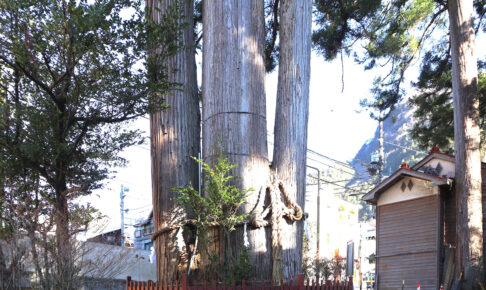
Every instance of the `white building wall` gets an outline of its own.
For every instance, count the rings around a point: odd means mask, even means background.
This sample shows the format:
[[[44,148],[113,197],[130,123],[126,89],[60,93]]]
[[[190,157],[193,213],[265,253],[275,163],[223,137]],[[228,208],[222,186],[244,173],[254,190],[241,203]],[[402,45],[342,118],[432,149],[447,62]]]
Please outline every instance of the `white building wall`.
[[[381,194],[378,200],[378,206],[400,202],[428,196],[433,195],[439,194],[438,186],[434,186],[432,182],[417,178],[407,177],[397,182],[387,190]]]
[[[323,186],[321,189],[320,208],[320,257],[325,257],[332,258],[337,251],[342,257],[346,256],[346,249],[348,241],[356,241],[359,239],[358,206],[343,200],[335,196],[330,189]],[[305,212],[309,215],[307,221],[310,234],[310,252],[315,253],[316,249],[317,217],[317,186],[307,186]]]

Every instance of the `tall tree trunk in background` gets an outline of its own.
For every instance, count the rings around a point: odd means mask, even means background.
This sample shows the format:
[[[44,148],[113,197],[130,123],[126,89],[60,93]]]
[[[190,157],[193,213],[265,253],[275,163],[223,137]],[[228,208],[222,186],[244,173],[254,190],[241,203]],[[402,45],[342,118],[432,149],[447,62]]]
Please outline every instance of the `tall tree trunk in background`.
[[[200,145],[200,116],[196,74],[195,54],[194,49],[188,48],[181,51],[167,60],[164,64],[168,67],[169,81],[181,84],[180,90],[174,90],[170,94],[162,96],[170,107],[166,110],[150,115],[151,135],[152,178],[154,226],[154,233],[172,224],[180,222],[185,218],[185,214],[176,212],[178,207],[173,199],[174,194],[170,189],[180,186],[184,186],[190,183],[196,188],[198,184],[197,163],[189,157],[197,157]],[[157,267],[157,277],[159,281],[174,281],[180,277],[181,271],[186,271],[187,261],[181,261],[181,254],[177,245],[177,229],[156,235],[154,247],[156,253]],[[184,16],[179,20],[188,23],[182,34],[182,44],[187,47],[193,47],[194,43],[193,20],[193,0],[184,0],[182,5]],[[158,22],[170,6],[175,4],[177,0],[147,0],[150,21]]]
[[[282,0],[280,11],[280,48],[278,78],[277,100],[274,135],[275,135],[272,167],[277,178],[283,181],[291,198],[300,205],[304,204],[305,198],[306,157],[307,143],[307,127],[308,121],[311,43],[312,7],[311,1],[306,0],[300,1]],[[285,233],[282,246],[283,250],[282,260],[283,264],[283,279],[294,279],[301,272],[302,256],[303,223],[301,222],[282,223],[282,232]]]
[[[203,157],[205,161],[211,163],[215,160],[217,147],[238,166],[231,174],[238,177],[237,184],[240,188],[254,188],[243,207],[242,212],[250,212],[257,202],[260,187],[268,182],[269,166],[267,149],[265,88],[264,43],[264,0],[213,0],[204,2],[203,13],[203,78],[202,82],[203,96]],[[250,245],[250,252],[258,270],[253,272],[252,276],[259,279],[271,277],[271,248],[268,228],[251,228],[248,233]],[[238,257],[243,244],[243,228],[239,226],[231,234],[229,244],[222,245],[222,249],[212,249],[217,254]]]
[[[454,116],[454,128],[456,167],[455,173],[457,196],[457,250],[458,270],[457,274],[464,272],[463,289],[472,289],[472,285],[477,285],[478,279],[483,280],[482,274],[483,242],[481,189],[480,139],[479,122],[479,103],[477,91],[477,61],[474,54],[475,44],[475,34],[473,24],[473,0],[448,0],[450,27],[452,62],[452,73]]]
[[[11,274],[8,267],[7,269],[7,261],[5,256],[4,249],[6,244],[2,241],[0,241],[0,289],[7,289],[11,275]]]
[[[63,170],[56,173],[56,184],[55,189],[56,195],[54,204],[55,214],[54,218],[56,226],[55,234],[56,240],[56,252],[55,256],[56,264],[56,278],[55,287],[61,289],[68,289],[73,287],[72,283],[73,283],[76,274],[74,260],[74,247],[71,229],[70,228],[69,213],[67,195],[67,188]],[[56,162],[57,168],[62,168],[63,161]]]
[[[384,174],[384,164],[385,160],[384,147],[384,131],[383,127],[384,123],[384,119],[385,118],[381,117],[378,119],[379,125],[379,136],[378,140],[379,146],[379,150],[378,171],[378,180],[376,184],[378,184],[382,182]]]

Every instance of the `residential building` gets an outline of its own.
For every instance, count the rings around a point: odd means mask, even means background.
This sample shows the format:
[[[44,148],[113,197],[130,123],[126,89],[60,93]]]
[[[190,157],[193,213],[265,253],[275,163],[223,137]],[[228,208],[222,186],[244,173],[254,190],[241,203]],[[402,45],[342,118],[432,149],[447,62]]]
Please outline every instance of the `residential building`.
[[[121,231],[120,229],[116,229],[111,231],[100,234],[91,238],[87,239],[88,242],[103,243],[103,244],[116,245],[118,246],[121,245]]]
[[[449,289],[453,285],[454,259],[456,240],[456,192],[453,183],[455,175],[455,160],[454,156],[442,153],[435,145],[428,155],[412,167],[405,164],[364,196],[363,200],[376,205],[376,227],[377,231],[376,240],[377,245],[376,260],[376,279],[378,289],[397,289],[401,288],[410,289],[420,284],[422,289],[439,289],[440,284],[444,283],[444,289]],[[482,163],[483,184],[481,188],[485,189],[486,164]],[[486,209],[486,199],[483,198],[483,217]],[[483,218],[483,228],[486,223]]]
[[[134,247],[137,249],[149,250],[153,247],[153,243],[151,239],[152,235],[153,235],[154,229],[153,211],[151,211],[149,215],[146,219],[141,222],[134,225],[135,229],[134,234]]]

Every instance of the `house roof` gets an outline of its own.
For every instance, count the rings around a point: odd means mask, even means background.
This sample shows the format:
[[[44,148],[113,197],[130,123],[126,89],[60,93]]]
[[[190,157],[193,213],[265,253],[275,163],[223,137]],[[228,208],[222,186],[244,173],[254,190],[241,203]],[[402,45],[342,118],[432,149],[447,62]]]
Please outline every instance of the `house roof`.
[[[148,224],[152,221],[153,217],[153,211],[152,209],[148,217],[144,220],[134,225],[136,227],[140,227],[144,226]]]
[[[434,146],[431,150],[428,155],[411,167],[414,170],[418,170],[421,168],[431,160],[436,158],[439,159],[449,161],[455,163],[455,156],[450,154],[443,153],[435,144]],[[481,168],[486,168],[486,164],[485,162],[481,162]]]
[[[436,185],[450,184],[453,180],[445,176],[440,176],[426,172],[428,170],[423,170],[425,164],[434,159],[439,159],[455,163],[455,156],[441,152],[441,151],[435,144],[429,153],[429,154],[410,168],[405,162],[402,166],[390,176],[384,180],[370,191],[363,196],[364,200],[369,203],[376,204],[380,194],[385,191],[398,181],[405,177],[410,177],[417,178],[429,181]],[[481,168],[486,169],[486,163],[481,161]]]
[[[418,170],[426,164],[431,160],[436,158],[452,162],[455,162],[455,156],[441,152],[441,151],[435,144],[428,155],[411,167],[414,170]]]
[[[401,167],[390,176],[384,180],[370,191],[363,196],[363,199],[367,202],[374,204],[376,204],[380,194],[388,189],[397,182],[405,177],[411,177],[428,181],[432,182],[435,185],[441,185],[450,184],[451,180],[448,178],[426,173],[411,169],[405,162]]]

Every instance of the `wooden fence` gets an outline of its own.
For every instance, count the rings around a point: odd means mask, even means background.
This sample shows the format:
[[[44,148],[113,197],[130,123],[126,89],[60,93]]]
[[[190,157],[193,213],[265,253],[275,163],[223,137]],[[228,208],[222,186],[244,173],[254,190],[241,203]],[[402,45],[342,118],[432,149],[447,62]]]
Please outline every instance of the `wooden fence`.
[[[328,280],[324,283],[321,281],[313,281],[307,280],[305,283],[303,274],[299,274],[296,283],[291,279],[288,284],[280,283],[280,286],[275,286],[272,282],[242,281],[241,285],[236,286],[234,281],[232,285],[227,285],[224,283],[214,281],[209,283],[205,281],[202,282],[194,281],[193,285],[187,282],[187,276],[182,276],[182,281],[174,283],[171,282],[167,283],[165,282],[159,283],[151,281],[146,282],[140,281],[132,281],[130,276],[126,278],[126,289],[129,290],[353,290],[352,276],[347,282],[332,282]]]

